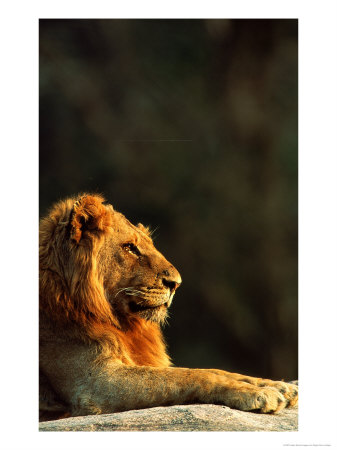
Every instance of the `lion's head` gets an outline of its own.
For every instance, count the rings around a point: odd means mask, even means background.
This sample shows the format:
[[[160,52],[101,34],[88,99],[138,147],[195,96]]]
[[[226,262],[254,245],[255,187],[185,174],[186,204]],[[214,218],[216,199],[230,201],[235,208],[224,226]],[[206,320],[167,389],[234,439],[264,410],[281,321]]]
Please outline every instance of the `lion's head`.
[[[102,196],[84,194],[77,198],[73,198],[57,203],[46,217],[40,221],[40,286],[41,308],[57,321],[64,322],[69,321],[84,324],[91,321],[112,324],[122,329],[136,318],[140,318],[155,322],[161,322],[165,319],[175,291],[182,281],[177,270],[155,248],[147,228],[140,224],[134,226],[120,213],[114,210],[111,205],[106,204]]]

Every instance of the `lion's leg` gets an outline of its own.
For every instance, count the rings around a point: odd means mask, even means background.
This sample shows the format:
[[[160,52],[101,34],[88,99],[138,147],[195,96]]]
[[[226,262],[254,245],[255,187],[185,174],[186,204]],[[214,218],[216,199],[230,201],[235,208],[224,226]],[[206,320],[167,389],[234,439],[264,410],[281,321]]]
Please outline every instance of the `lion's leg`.
[[[195,403],[205,403],[222,404],[233,408],[247,411],[256,410],[263,412],[276,412],[290,404],[282,392],[282,386],[259,386],[243,381],[237,380],[222,373],[217,373],[211,370],[175,368],[165,368],[165,369],[146,367],[115,365],[92,376],[89,384],[83,384],[72,401],[73,408],[72,415],[97,414],[168,405]],[[294,391],[293,396],[297,395]]]
[[[215,369],[209,369],[214,373],[220,375],[225,376],[234,380],[251,384],[258,387],[273,387],[279,390],[283,394],[287,401],[289,406],[293,406],[297,404],[298,400],[298,388],[296,385],[282,381],[276,381],[272,380],[248,376],[236,373],[228,372],[223,370]]]

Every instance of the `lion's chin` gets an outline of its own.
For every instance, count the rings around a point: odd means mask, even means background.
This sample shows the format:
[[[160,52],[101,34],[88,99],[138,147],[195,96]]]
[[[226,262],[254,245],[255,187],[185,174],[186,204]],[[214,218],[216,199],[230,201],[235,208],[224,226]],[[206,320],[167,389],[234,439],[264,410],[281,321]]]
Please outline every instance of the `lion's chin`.
[[[136,315],[146,320],[161,323],[159,322],[164,322],[167,316],[168,302],[157,306],[152,306],[144,305],[134,302],[130,302],[129,306],[131,313]]]

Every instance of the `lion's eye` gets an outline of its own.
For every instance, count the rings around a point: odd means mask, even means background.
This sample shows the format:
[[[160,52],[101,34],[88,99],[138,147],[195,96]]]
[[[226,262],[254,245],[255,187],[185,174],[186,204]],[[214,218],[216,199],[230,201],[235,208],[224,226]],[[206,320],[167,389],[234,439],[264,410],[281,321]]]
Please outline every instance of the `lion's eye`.
[[[135,245],[131,243],[126,243],[128,244],[124,244],[123,247],[124,250],[137,256],[141,256],[141,254],[139,250],[136,245]]]

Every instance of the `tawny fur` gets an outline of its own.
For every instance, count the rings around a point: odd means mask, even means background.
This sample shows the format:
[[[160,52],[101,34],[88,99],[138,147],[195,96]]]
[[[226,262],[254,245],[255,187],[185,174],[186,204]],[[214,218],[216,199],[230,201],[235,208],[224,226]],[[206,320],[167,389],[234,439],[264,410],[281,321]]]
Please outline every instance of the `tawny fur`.
[[[140,224],[134,226],[121,214],[105,203],[101,195],[83,194],[57,203],[40,223],[40,421],[70,416],[107,413],[163,405],[194,403],[217,403],[244,410],[258,410],[262,412],[275,412],[297,402],[297,387],[283,382],[276,382],[213,369],[190,369],[171,367],[160,327],[165,320],[175,291],[182,282],[178,272],[154,247],[148,228]]]

